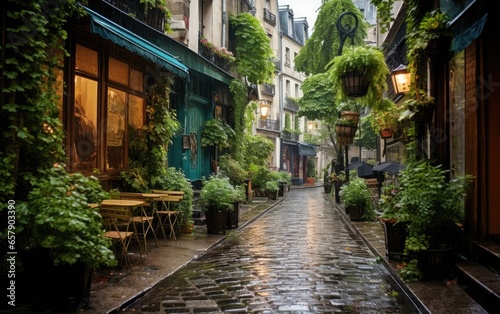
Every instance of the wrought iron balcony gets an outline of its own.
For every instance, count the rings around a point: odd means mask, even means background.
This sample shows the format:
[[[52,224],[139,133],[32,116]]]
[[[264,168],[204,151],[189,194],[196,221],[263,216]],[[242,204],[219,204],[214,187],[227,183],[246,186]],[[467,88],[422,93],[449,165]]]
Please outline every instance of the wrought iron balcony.
[[[259,119],[258,128],[263,129],[271,130],[275,131],[279,131],[279,120],[265,119]]]
[[[265,8],[264,11],[264,21],[274,26],[276,25],[276,15],[270,12],[271,11]]]
[[[103,0],[113,6],[125,12],[129,15],[139,20],[153,28],[163,33],[165,30],[165,12],[155,7],[150,7],[146,10],[145,4],[138,0],[123,1],[121,0]]]
[[[296,100],[292,98],[288,97],[286,97],[284,105],[284,109],[286,109],[294,112],[298,112],[299,110],[299,106]]]
[[[273,84],[266,84],[268,83],[261,85],[262,87],[261,91],[262,93],[274,96],[275,94],[275,85]]]
[[[199,55],[203,56],[204,57],[217,66],[223,70],[229,73],[230,69],[230,65],[229,61],[216,54],[211,50],[203,44],[199,44]]]

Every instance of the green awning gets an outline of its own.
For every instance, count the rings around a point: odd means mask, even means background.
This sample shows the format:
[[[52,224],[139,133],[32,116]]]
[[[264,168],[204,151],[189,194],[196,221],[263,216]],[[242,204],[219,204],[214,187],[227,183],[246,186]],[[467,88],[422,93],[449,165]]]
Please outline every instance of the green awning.
[[[130,51],[146,59],[147,59],[184,79],[189,79],[189,69],[172,55],[155,45],[140,37],[134,33],[109,20],[86,7],[82,7],[89,15],[91,19],[91,24],[90,26],[91,32],[100,35],[102,38],[110,40],[114,43],[125,48]]]
[[[304,156],[316,156],[316,151],[314,147],[306,144],[300,143],[298,143],[299,151],[299,155]]]

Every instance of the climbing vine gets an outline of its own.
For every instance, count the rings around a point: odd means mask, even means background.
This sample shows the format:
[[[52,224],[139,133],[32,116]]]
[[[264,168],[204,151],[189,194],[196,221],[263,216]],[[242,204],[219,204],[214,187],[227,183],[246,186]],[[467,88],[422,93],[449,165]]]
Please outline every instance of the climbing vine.
[[[180,124],[175,113],[170,107],[170,95],[173,82],[173,77],[170,75],[161,75],[159,79],[150,86],[147,91],[147,106],[146,110],[147,116],[147,123],[141,130],[133,130],[130,134],[129,154],[130,158],[129,165],[130,170],[122,172],[121,175],[124,180],[125,188],[144,192],[155,188],[162,189],[164,185],[167,171],[167,153],[164,145],[170,143],[176,133],[180,128]]]
[[[63,65],[63,58],[67,53],[64,47],[64,42],[67,37],[64,27],[69,17],[77,12],[78,8],[74,0],[65,1],[41,0],[7,0],[2,14],[6,31],[1,47],[0,73],[1,77],[0,116],[0,185],[2,189],[2,207],[7,203],[7,199],[25,199],[33,183],[42,176],[45,170],[64,160],[63,140],[64,136],[59,115],[60,111],[59,104],[62,96],[59,76]]]
[[[235,127],[234,125],[235,137],[237,139],[241,139],[245,132],[245,110],[247,106],[248,102],[247,93],[247,87],[240,81],[235,79],[231,81],[229,88],[231,92],[233,100],[234,112],[233,110],[234,115]],[[242,142],[237,140],[232,147],[232,154],[234,159],[241,162],[242,160]]]

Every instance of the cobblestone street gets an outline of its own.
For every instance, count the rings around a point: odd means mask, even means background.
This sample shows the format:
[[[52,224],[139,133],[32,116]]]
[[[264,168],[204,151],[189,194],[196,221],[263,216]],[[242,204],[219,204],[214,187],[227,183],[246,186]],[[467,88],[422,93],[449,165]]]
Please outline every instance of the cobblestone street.
[[[263,216],[242,230],[228,234],[227,239],[158,284],[148,293],[122,312],[197,313],[238,312],[267,313],[316,313],[320,312],[377,313],[417,313],[403,293],[398,292],[389,273],[376,259],[364,242],[350,231],[320,188],[292,190],[284,200]]]

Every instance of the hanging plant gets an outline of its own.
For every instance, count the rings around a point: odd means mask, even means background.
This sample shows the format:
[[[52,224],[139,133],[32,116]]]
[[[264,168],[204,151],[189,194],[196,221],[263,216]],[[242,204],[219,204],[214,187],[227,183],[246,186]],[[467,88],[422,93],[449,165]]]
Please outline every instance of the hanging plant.
[[[374,130],[390,129],[394,131],[397,127],[399,118],[401,114],[401,107],[388,98],[384,98],[381,102],[380,106],[380,110],[373,110],[371,113],[371,117],[370,121],[371,125]]]
[[[339,102],[345,102],[349,100],[349,90],[344,83],[346,75],[352,75],[355,71],[359,78],[367,83],[366,90],[366,96],[361,96],[359,101],[365,104],[372,109],[381,101],[383,93],[387,88],[387,78],[390,73],[387,67],[383,53],[378,48],[358,46],[347,50],[341,55],[334,58],[329,64],[329,72],[333,85],[333,89],[336,93]]]

